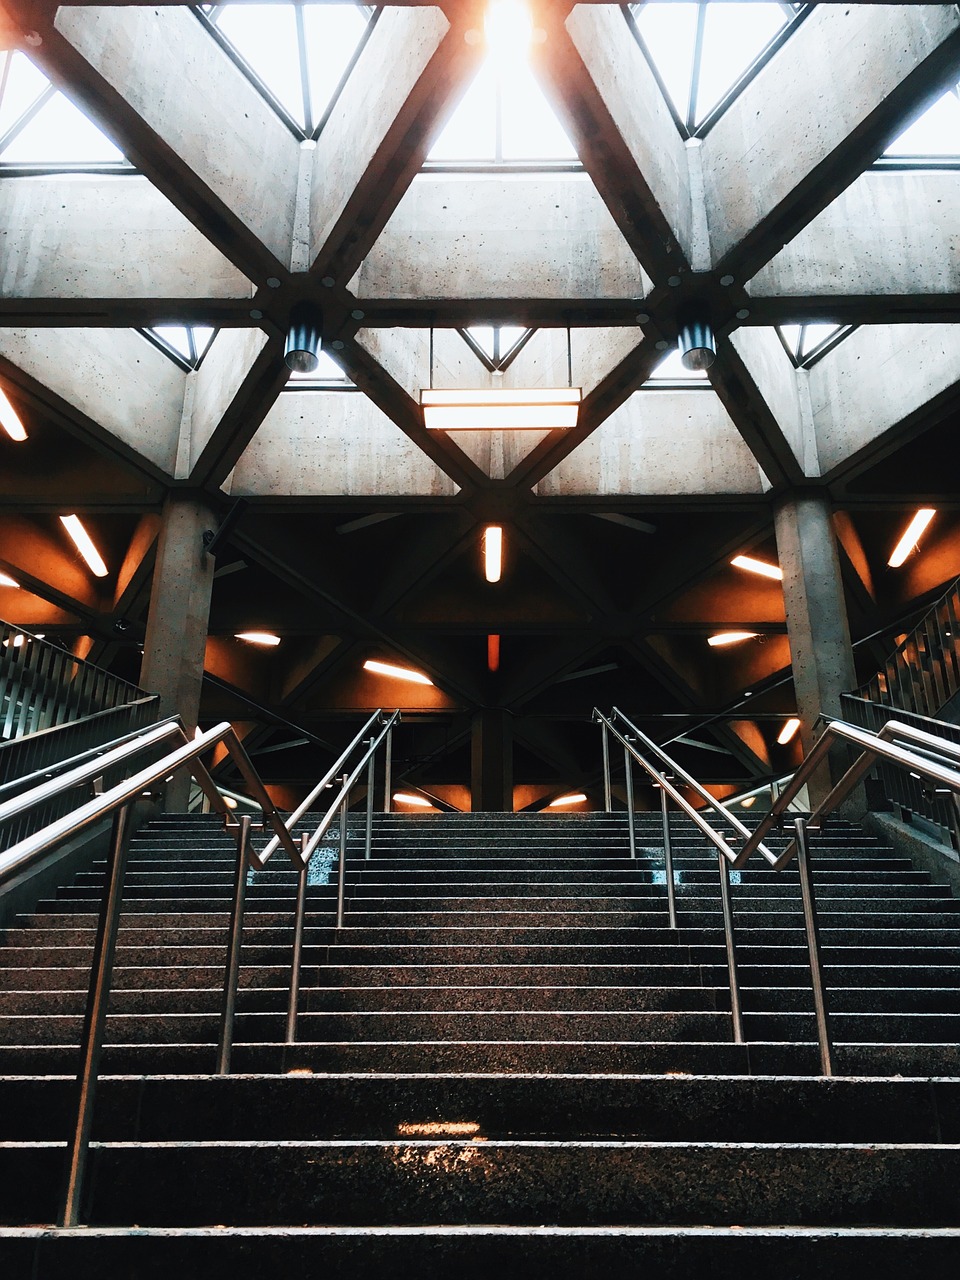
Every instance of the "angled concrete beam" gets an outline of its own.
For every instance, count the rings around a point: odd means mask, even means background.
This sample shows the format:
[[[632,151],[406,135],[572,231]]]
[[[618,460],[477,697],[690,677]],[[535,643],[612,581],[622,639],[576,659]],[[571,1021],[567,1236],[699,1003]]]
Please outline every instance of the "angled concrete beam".
[[[821,472],[825,478],[861,466],[898,447],[960,402],[960,349],[955,325],[901,325],[897,326],[871,326],[858,329],[810,370],[807,376]]]
[[[774,328],[738,330],[718,342],[718,358],[710,373],[711,382],[725,408],[753,453],[760,467],[772,483],[796,483],[806,475],[817,475],[816,454],[812,433],[805,424],[796,372]]]
[[[42,300],[46,311],[49,303],[62,302],[64,313],[81,312],[89,325],[101,304],[106,311],[113,300],[138,301],[160,319],[167,304],[187,299],[242,299],[251,297],[251,282],[209,242],[160,191],[143,177],[72,177],[0,178],[0,309],[8,315],[26,300]]]
[[[16,382],[25,375],[27,388],[42,400],[52,395],[53,403],[84,429],[94,441],[135,460],[145,469],[158,476],[173,477],[181,422],[186,374],[141,335],[133,331],[77,328],[55,329],[0,329],[0,362],[9,363],[9,376]]]
[[[537,496],[554,497],[581,495],[629,495],[757,494],[763,491],[760,468],[717,397],[708,391],[652,391],[635,394],[533,488]]]
[[[850,183],[850,174],[868,165],[900,129],[904,118],[956,81],[960,47],[960,14],[954,5],[889,5],[819,5],[710,130],[701,147],[708,224],[715,266],[745,279],[751,276]]]
[[[361,299],[503,299],[507,319],[513,299],[592,299],[641,299],[652,286],[589,178],[582,174],[544,175],[511,178],[479,177],[464,181],[462,177],[436,174],[417,176],[365,260],[351,287]]]
[[[43,68],[101,121],[124,153],[223,253],[257,281],[290,262],[300,151],[296,138],[188,8],[60,6],[52,21],[38,27],[43,40],[34,55]]]
[[[582,160],[630,247],[657,283],[692,261],[694,233],[686,150],[655,77],[618,8],[577,4],[565,21],[550,21],[540,60],[563,109]]]

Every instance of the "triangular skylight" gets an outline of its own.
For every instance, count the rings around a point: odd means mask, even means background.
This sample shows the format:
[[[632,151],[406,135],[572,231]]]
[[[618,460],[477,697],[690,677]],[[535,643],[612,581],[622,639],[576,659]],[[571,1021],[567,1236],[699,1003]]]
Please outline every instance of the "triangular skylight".
[[[656,70],[685,132],[694,135],[731,93],[758,69],[770,49],[778,44],[802,5],[774,3],[679,3],[674,0],[651,0],[630,6],[631,17],[647,55]]]
[[[920,161],[926,157],[941,158],[960,158],[960,88],[954,87],[941,97],[899,135],[884,152],[884,157],[894,159],[908,159]]]
[[[521,326],[499,325],[469,326],[470,328],[460,331],[470,347],[490,371],[504,371],[516,356],[535,330]]]
[[[216,331],[213,327],[200,325],[160,325],[143,331],[149,338],[177,363],[190,369],[197,369],[215,335]]]
[[[285,386],[285,390],[334,390],[355,389],[355,385],[334,358],[322,349],[318,354],[318,368],[310,373],[292,371]]]
[[[253,79],[309,137],[323,120],[364,39],[371,18],[370,11],[356,4],[292,3],[259,4],[231,3],[202,7],[206,18],[227,41]]]
[[[702,370],[688,370],[683,366],[679,350],[674,346],[658,363],[645,386],[670,386],[678,384],[688,384],[694,386],[710,386],[706,372]]]
[[[431,148],[427,158],[430,163],[457,164],[499,164],[578,163],[577,153],[527,62],[521,59],[514,60],[506,70],[492,57],[488,56]]]
[[[839,325],[827,322],[811,322],[802,324],[782,325],[777,328],[781,339],[795,365],[799,367],[809,367],[851,333],[855,326],[849,325]]]
[[[92,120],[55,88],[24,54],[18,51],[0,54],[0,167],[7,165],[21,167],[115,165],[127,167],[123,154]]]

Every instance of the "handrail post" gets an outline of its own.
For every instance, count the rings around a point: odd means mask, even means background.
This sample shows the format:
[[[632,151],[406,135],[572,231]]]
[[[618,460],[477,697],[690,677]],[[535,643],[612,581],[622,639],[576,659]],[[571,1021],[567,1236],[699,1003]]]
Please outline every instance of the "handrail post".
[[[237,856],[227,957],[225,969],[223,999],[218,1050],[217,1074],[226,1075],[230,1073],[235,1013],[237,1003],[247,876],[252,818],[250,814],[240,815],[237,839]]]
[[[367,774],[366,819],[365,842],[365,859],[369,860],[371,856],[372,840],[373,809],[375,774],[375,755],[373,750],[376,738],[372,735],[368,745],[370,753]]]
[[[810,961],[812,986],[816,1018],[818,1041],[822,1073],[826,1077],[833,1076],[832,1050],[828,1020],[828,1011],[824,986],[815,895],[810,865],[807,820],[799,817],[795,822],[796,840],[796,855],[800,879],[805,931]]]
[[[392,798],[391,794],[392,782],[392,749],[393,729],[392,725],[385,737],[385,747],[384,756],[385,760],[384,777],[384,789],[383,812],[390,813]]]
[[[604,793],[605,812],[612,813],[612,792],[609,741],[609,737],[606,722],[601,722]]]
[[[340,813],[340,834],[336,928],[340,929],[344,926],[345,884],[347,839],[347,813],[349,801],[349,793],[345,793],[342,801]],[[341,782],[346,783],[348,775],[344,774]]]
[[[629,748],[625,746],[624,752],[628,823],[630,858],[636,860],[636,834],[635,827],[634,794],[631,754]],[[626,739],[628,742],[632,740],[627,735]]]
[[[677,929],[677,921],[673,859],[669,819],[668,798],[666,787],[660,786],[663,836],[665,877],[667,893],[668,915],[668,924],[671,929]],[[661,778],[666,779],[666,773],[662,773]]]
[[[80,1050],[80,1065],[77,1078],[77,1114],[70,1146],[65,1190],[59,1223],[62,1227],[78,1226],[85,1168],[87,1161],[99,1067],[102,1051],[110,987],[122,901],[123,883],[128,855],[130,803],[119,808],[114,816],[107,870],[107,882],[100,912],[94,949],[89,990]]]
[[[306,855],[308,837],[305,833],[301,838],[301,846],[303,857],[302,864],[298,870],[297,893],[295,910],[294,933],[289,997],[286,1027],[286,1044],[296,1043],[296,1031],[298,1011],[304,925],[310,859]]]
[[[730,889],[729,864],[723,853],[718,851],[721,896],[731,1008],[733,1035],[734,1043],[741,1044],[745,1043],[736,956],[734,922]]]

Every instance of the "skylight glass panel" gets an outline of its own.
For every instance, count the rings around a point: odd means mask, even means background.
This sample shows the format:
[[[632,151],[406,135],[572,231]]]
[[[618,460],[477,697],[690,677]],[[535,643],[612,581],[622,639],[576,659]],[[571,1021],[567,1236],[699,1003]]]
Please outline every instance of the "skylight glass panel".
[[[151,338],[167,354],[179,364],[184,364],[192,369],[196,369],[210,345],[217,331],[212,326],[196,325],[160,325],[142,331]]]
[[[886,157],[921,156],[950,157],[960,156],[960,98],[955,87],[942,96],[915,121],[903,131],[884,153]]]
[[[663,358],[656,367],[646,385],[653,383],[664,382],[674,383],[679,382],[699,384],[707,383],[707,373],[703,370],[688,370],[682,363],[680,352],[677,348],[673,348]]]
[[[492,161],[496,159],[497,143],[497,74],[492,64],[486,63],[479,71],[432,147],[428,159],[435,161]]]
[[[478,346],[491,360],[495,360],[494,349],[494,340],[495,330],[494,326],[470,326],[468,332]]]
[[[465,331],[460,331],[476,354],[479,350],[491,371],[504,371],[522,346],[534,330],[523,326],[503,325],[479,325],[470,327]]]
[[[840,325],[829,322],[809,322],[811,323],[784,325],[778,326],[778,331],[782,340],[795,364],[801,367],[807,367],[853,332],[855,325]]]
[[[799,351],[800,359],[806,359],[830,339],[839,334],[843,326],[834,324],[818,322],[802,325],[802,338]]]
[[[156,326],[152,331],[166,344],[188,361],[192,360],[193,356],[192,347],[188,330],[186,326],[170,326]]]
[[[227,4],[217,13],[216,24],[268,90],[299,123],[305,124],[296,17],[293,4]]]
[[[8,131],[50,86],[46,77],[20,52],[0,54],[0,138],[6,135]]]
[[[697,122],[704,119],[761,54],[770,42],[786,24],[784,11],[778,3],[726,3],[705,5],[705,22],[695,114]]]
[[[655,3],[649,3],[632,6],[635,21],[677,113],[682,120],[688,115],[694,67],[694,58],[700,5],[696,3]]]
[[[288,389],[296,389],[299,383],[303,389],[318,385],[344,388],[355,386],[341,367],[329,353],[321,349],[318,353],[318,366],[313,372],[291,372],[287,382]]]
[[[305,4],[303,8],[311,110],[314,126],[324,115],[363,37],[368,21],[357,6],[350,4]]]
[[[531,70],[527,67],[519,67],[516,73],[503,78],[501,104],[502,134],[502,158],[507,161],[530,160],[578,160],[577,153]]]
[[[125,157],[99,128],[77,107],[58,92],[19,131],[0,155],[0,162],[21,164],[122,163]]]

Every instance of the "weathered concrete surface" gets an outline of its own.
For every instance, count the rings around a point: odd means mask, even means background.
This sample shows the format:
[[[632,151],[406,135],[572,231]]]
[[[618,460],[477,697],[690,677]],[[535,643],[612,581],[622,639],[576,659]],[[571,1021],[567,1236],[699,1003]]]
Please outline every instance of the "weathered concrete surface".
[[[241,390],[259,354],[267,344],[267,337],[259,328],[245,329],[222,329],[216,335],[194,379],[192,411],[185,425],[190,434],[188,475],[193,468],[235,398]]]
[[[394,7],[384,9],[352,72],[317,143],[313,170],[310,219],[314,259],[320,254],[410,94],[440,46],[451,25],[440,9],[433,7],[402,9]]]
[[[434,174],[418,176],[390,219],[351,287],[364,298],[642,298],[651,285],[587,174],[473,177]]]
[[[819,475],[815,438],[811,423],[803,411],[803,399],[797,373],[774,328],[741,328],[730,335],[730,341],[771,412],[785,440],[804,475],[814,477]]]
[[[701,149],[708,220],[715,259],[720,260],[769,220],[799,226],[815,215],[832,194],[828,186],[816,192],[803,190],[803,184],[839,159],[847,162],[862,149],[864,163],[878,154],[899,129],[903,114],[914,103],[918,107],[957,71],[938,52],[960,29],[960,17],[954,5],[850,5],[820,5],[748,86],[708,134]]]
[[[138,332],[122,329],[49,328],[45,329],[0,328],[0,355],[85,415],[140,457],[171,477],[174,473],[183,402],[186,374]]]
[[[827,476],[919,410],[960,383],[960,343],[955,325],[921,325],[865,326],[857,330],[809,371],[809,391],[822,474]]]
[[[238,462],[228,489],[235,496],[304,497],[316,495],[399,496],[453,496],[458,488],[419,448],[366,397],[356,392],[286,392],[281,396]]]
[[[299,159],[299,143],[256,89],[186,8],[63,6],[56,13],[55,26],[143,120],[284,265],[289,262]]]
[[[360,329],[356,336],[357,343],[374,358],[398,385],[419,402],[420,389],[430,385],[430,335],[428,329],[384,328]],[[449,336],[462,346],[466,355],[458,359],[468,359],[477,365],[480,377],[485,372],[456,334]],[[464,384],[477,387],[486,385],[481,380]],[[434,368],[435,376],[438,364],[436,349],[434,355]],[[434,343],[441,337],[438,332]]]
[[[625,26],[622,14],[614,7],[577,4],[566,21],[566,27],[584,65],[604,101],[605,107],[638,169],[643,189],[637,193],[652,201],[685,255],[691,257],[693,232],[687,154],[667,104],[643,54]]]
[[[755,297],[875,296],[957,293],[960,289],[960,174],[953,172],[875,172],[862,175],[789,243],[749,283],[746,290]]]
[[[664,496],[726,493],[757,494],[762,491],[760,468],[715,395],[707,391],[645,391],[636,393],[537,485],[534,492],[542,496],[610,495],[621,494]]]
[[[841,694],[855,688],[855,670],[840,568],[829,503],[819,495],[786,499],[776,506],[775,518],[778,558],[783,574],[784,601],[801,735],[805,756],[818,738],[817,718],[822,714],[839,715]],[[831,759],[830,766],[818,769],[808,782],[811,802],[818,805],[830,789],[832,772],[835,781],[842,762]]]
[[[4,298],[237,298],[251,295],[251,284],[145,177],[74,177],[70,182],[56,176],[0,179],[0,292]]]

